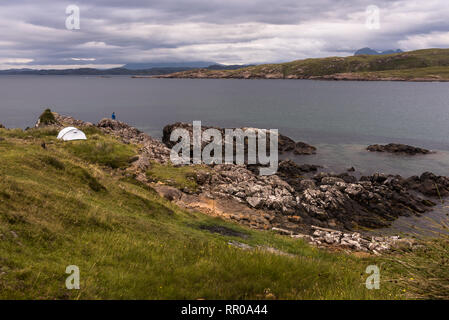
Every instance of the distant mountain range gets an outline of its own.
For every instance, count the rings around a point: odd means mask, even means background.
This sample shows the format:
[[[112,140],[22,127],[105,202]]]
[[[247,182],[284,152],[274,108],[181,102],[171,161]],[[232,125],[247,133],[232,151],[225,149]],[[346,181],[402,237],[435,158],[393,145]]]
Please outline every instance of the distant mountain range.
[[[190,62],[161,62],[139,63],[129,63],[124,65],[123,68],[130,70],[144,70],[158,68],[158,69],[163,68],[206,68],[212,65],[218,64],[216,62],[200,61],[194,61]]]
[[[0,75],[145,75],[161,75],[184,71],[201,68],[209,70],[233,70],[250,66],[252,65],[224,65],[211,62],[204,62],[198,61],[196,62],[189,62],[145,63],[132,63],[126,64],[122,67],[118,68],[104,69],[87,68],[71,69],[45,69],[41,70],[29,69],[16,69],[0,70]]]
[[[382,55],[398,53],[402,53],[403,52],[401,49],[391,50],[393,49],[382,51],[378,51],[368,47],[366,47],[356,51],[354,54],[355,56],[360,55]]]

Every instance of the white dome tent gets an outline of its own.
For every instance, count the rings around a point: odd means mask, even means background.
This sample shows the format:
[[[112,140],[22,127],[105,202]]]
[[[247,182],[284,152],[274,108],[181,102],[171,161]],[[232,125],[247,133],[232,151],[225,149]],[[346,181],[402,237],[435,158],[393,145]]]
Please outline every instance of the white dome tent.
[[[85,140],[87,139],[85,134],[80,130],[74,127],[66,127],[60,131],[57,137],[57,139],[61,139],[65,141],[80,140]]]

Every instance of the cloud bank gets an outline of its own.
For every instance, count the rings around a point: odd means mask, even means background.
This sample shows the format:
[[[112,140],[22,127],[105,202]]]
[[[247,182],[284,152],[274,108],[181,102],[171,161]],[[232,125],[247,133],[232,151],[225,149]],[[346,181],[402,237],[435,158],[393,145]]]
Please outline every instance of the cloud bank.
[[[224,0],[126,0],[80,0],[73,2],[50,0],[16,0],[0,5],[0,69],[17,68],[63,68],[84,66],[103,68],[115,67],[131,62],[193,61],[204,60],[227,64],[278,62],[313,57],[352,55],[355,50],[367,46],[380,50],[400,48],[404,50],[411,50],[432,47],[449,47],[449,7],[446,0],[392,0],[367,1],[363,0],[344,1],[340,0]],[[70,30],[66,28],[66,9],[71,4],[80,8],[80,29]],[[366,28],[367,7],[373,5],[379,7],[379,29]]]

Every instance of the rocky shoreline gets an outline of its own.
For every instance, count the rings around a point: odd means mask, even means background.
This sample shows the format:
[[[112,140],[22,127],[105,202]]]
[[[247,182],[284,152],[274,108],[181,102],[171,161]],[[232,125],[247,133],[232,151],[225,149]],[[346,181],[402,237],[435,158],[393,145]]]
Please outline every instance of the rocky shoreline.
[[[438,75],[430,75],[427,77],[414,77],[386,76],[374,73],[361,74],[353,72],[343,73],[338,73],[327,75],[301,75],[291,74],[286,76],[277,70],[258,73],[253,73],[246,70],[239,71],[233,70],[229,72],[229,70],[217,70],[211,71],[207,69],[198,69],[196,70],[179,72],[170,74],[141,77],[133,77],[136,78],[148,78],[193,79],[255,79],[259,80],[266,79],[277,80],[275,79],[290,80],[310,80],[333,81],[390,81],[413,82],[449,82],[449,79],[446,79]]]
[[[181,190],[150,180],[146,173],[153,163],[165,164],[170,162],[170,144],[167,140],[167,136],[180,123],[164,127],[163,143],[154,139],[137,129],[119,121],[103,119],[96,125],[56,114],[57,127],[70,126],[95,126],[107,134],[113,135],[123,142],[139,145],[138,156],[123,173],[153,187],[159,194],[183,207],[237,222],[254,228],[263,230],[278,229],[305,239],[318,245],[335,245],[363,251],[378,252],[391,247],[383,240],[369,248],[371,242],[362,237],[355,236],[358,246],[350,241],[355,231],[367,228],[379,228],[388,226],[400,216],[418,216],[432,209],[437,199],[449,195],[449,178],[427,172],[421,175],[408,178],[380,173],[357,178],[350,172],[335,174],[320,172],[320,166],[308,165],[301,165],[289,160],[280,162],[277,174],[269,176],[260,176],[254,166],[229,164],[207,166],[204,170],[198,169],[193,178],[198,186],[197,191]],[[285,136],[280,152],[296,152],[298,143]],[[333,230],[317,232],[318,228],[330,228]],[[330,236],[338,239],[331,243]]]
[[[282,134],[278,134],[278,150],[279,154],[283,154],[288,152],[292,152],[296,155],[308,155],[316,153],[316,147],[300,141],[296,142],[292,139]],[[190,136],[193,136],[193,124],[178,122],[173,124],[167,125],[163,128],[163,134],[162,141],[166,146],[170,148],[174,146],[177,142],[170,141],[170,136],[174,129],[185,129],[189,132]],[[211,129],[215,129],[219,131],[224,137],[225,133],[225,129],[217,127],[207,126],[201,126],[201,135],[206,130]],[[248,128],[244,127],[242,128],[231,128],[234,129],[240,129],[243,131],[251,130],[255,130],[255,128]],[[201,150],[209,142],[207,141],[203,141]],[[247,149],[247,144],[245,141],[245,152]],[[267,139],[267,144],[269,144],[269,135]],[[190,148],[193,149],[192,143]]]

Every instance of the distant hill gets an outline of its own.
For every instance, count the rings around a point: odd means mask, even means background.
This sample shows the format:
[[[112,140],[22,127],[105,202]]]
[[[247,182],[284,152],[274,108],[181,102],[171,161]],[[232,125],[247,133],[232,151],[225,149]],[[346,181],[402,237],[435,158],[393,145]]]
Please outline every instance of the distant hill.
[[[68,69],[58,70],[60,69],[46,69],[42,70],[26,69],[20,69],[0,70],[0,75],[160,75],[189,70],[193,69],[195,68],[179,68],[171,67],[169,68],[155,68],[140,70],[131,70],[124,68],[100,69],[90,68]]]
[[[231,70],[214,70],[202,69],[190,70],[167,75],[163,75],[159,77],[174,78],[229,78],[252,79],[310,79],[333,80],[376,80],[421,81],[449,81],[449,49],[427,49],[414,51],[379,55],[361,55],[345,57],[334,57],[298,60],[286,63],[276,64],[266,64]]]
[[[375,50],[368,47],[366,47],[356,51],[354,54],[355,56],[360,55],[381,55],[398,53],[404,52],[400,49],[393,50],[379,51]]]
[[[209,66],[217,64],[216,62],[200,61],[194,61],[190,62],[161,62],[139,63],[129,63],[124,65],[123,68],[130,70],[141,70],[158,68],[205,68]]]
[[[211,70],[233,70],[242,68],[251,66],[255,66],[250,64],[246,65],[229,65],[215,64],[207,67],[206,69]]]
[[[101,69],[87,68],[82,68],[78,69],[65,69],[61,70],[57,69],[40,70],[28,69],[20,69],[0,70],[0,75],[43,75],[157,75],[166,74],[194,69],[195,68],[154,68],[142,70],[131,70],[124,68]]]
[[[128,67],[105,69],[86,68],[72,69],[65,69],[61,70],[57,69],[45,69],[41,70],[29,69],[18,69],[0,70],[0,75],[101,75],[136,75],[141,76],[162,75],[191,70],[199,68],[194,64],[186,66],[191,63],[179,63],[177,67],[174,63],[172,66],[164,66],[162,62],[160,66],[155,66],[156,64],[127,64]],[[249,66],[251,65],[224,65],[212,63],[203,68],[210,70],[231,70]],[[133,69],[139,66],[143,68],[140,69]],[[144,68],[149,67],[151,68]]]

